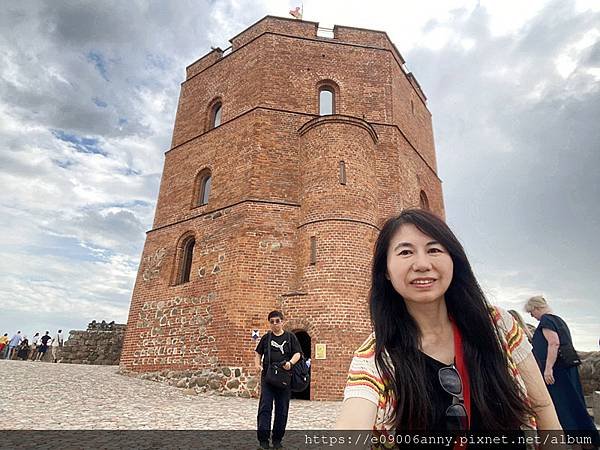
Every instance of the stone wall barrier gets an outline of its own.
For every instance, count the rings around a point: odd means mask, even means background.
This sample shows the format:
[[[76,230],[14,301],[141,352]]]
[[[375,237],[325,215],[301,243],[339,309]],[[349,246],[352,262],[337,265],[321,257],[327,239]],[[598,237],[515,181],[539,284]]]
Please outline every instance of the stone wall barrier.
[[[95,327],[89,326],[87,331],[75,330],[70,331],[70,336],[60,351],[58,358],[60,362],[65,363],[99,365],[118,365],[120,358],[126,326],[122,324],[111,324],[111,327]]]

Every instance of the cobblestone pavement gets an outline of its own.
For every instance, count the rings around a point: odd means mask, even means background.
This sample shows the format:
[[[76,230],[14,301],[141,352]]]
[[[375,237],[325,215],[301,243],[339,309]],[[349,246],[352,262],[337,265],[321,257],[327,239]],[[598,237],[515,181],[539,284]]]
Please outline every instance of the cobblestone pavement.
[[[100,366],[0,360],[0,416],[6,418],[0,422],[0,429],[41,429],[46,430],[69,429],[106,429],[143,430],[154,429],[171,430],[194,429],[255,430],[258,400],[204,394],[187,396],[181,389],[155,382],[119,375],[117,366]],[[292,399],[287,430],[331,429],[342,402],[323,402]]]

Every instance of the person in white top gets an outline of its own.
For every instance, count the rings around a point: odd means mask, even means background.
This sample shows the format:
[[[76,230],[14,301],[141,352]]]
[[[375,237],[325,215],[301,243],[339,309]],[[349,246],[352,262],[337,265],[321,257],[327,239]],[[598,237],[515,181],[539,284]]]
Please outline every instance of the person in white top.
[[[39,332],[36,332],[32,339],[30,346],[31,348],[31,353],[30,360],[35,360],[37,356],[40,337],[39,336]]]
[[[51,345],[52,355],[54,363],[57,363],[58,349],[62,348],[64,340],[63,337],[62,330],[59,329],[57,333],[52,341]]]

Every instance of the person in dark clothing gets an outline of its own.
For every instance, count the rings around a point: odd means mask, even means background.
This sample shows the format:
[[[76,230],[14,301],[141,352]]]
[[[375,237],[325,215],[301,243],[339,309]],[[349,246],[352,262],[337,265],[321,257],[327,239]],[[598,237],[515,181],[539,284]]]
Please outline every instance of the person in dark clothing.
[[[273,405],[275,403],[275,416],[273,425],[272,438],[273,448],[282,448],[282,441],[286,428],[291,391],[289,386],[284,388],[276,387],[266,382],[265,376],[269,364],[277,364],[285,370],[290,371],[292,367],[301,358],[301,348],[299,342],[294,333],[284,331],[284,315],[279,311],[272,311],[268,316],[271,331],[263,335],[256,348],[255,361],[256,368],[261,374],[261,392],[257,417],[257,436],[261,448],[269,449],[269,436],[271,432],[271,424]]]
[[[17,357],[18,359],[27,360],[29,355],[29,342],[27,338],[28,337],[24,337],[19,346],[17,352]]]
[[[591,439],[592,445],[584,448],[597,448],[600,444],[600,437],[592,419],[587,411],[582,387],[577,365],[565,364],[558,355],[558,350],[561,345],[568,344],[573,347],[570,330],[564,320],[553,313],[545,298],[541,296],[534,296],[528,300],[524,310],[539,322],[532,339],[533,351],[553,402],[560,422],[566,434],[575,437],[587,437]]]
[[[50,334],[49,336],[49,331],[46,331],[46,333],[41,339],[41,344],[39,347],[38,351],[38,355],[36,359],[36,361],[41,361],[46,353],[48,349],[48,343],[51,339]]]

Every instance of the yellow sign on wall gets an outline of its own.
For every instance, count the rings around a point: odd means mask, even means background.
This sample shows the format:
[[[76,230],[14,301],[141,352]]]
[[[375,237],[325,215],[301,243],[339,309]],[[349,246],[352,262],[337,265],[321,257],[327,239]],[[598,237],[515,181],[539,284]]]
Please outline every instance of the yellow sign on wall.
[[[315,359],[326,359],[326,344],[315,344]]]

